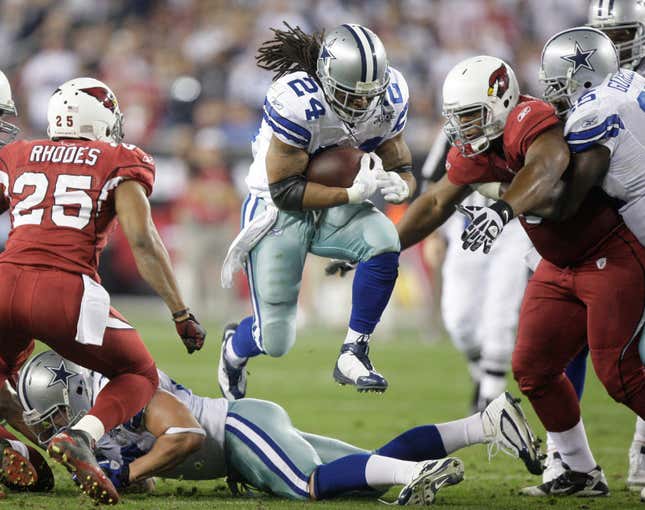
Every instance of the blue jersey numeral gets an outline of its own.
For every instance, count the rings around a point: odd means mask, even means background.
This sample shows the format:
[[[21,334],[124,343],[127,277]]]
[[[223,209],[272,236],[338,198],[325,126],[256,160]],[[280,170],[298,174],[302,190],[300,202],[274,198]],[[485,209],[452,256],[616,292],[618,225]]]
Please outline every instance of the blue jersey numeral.
[[[388,89],[388,94],[391,104],[398,104],[403,102],[403,96],[399,87],[398,83],[393,82],[389,85]]]
[[[305,110],[307,120],[316,119],[325,114],[325,109],[323,105],[319,101],[314,98],[310,98],[310,103],[311,109]]]
[[[307,93],[313,93],[318,91],[318,87],[316,83],[311,77],[305,77],[301,79],[295,79],[288,82],[288,84],[294,91],[298,97],[301,97]]]
[[[639,95],[637,98],[638,103],[641,109],[641,110],[645,111],[645,90],[643,90]]]

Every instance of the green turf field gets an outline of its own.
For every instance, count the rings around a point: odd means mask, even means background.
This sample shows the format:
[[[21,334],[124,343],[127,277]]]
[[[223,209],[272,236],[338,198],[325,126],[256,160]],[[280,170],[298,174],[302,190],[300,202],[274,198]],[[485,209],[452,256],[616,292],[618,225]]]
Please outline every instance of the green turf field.
[[[318,331],[314,334],[302,333],[294,349],[283,359],[257,359],[249,364],[249,396],[274,400],[286,408],[299,429],[334,436],[367,448],[377,447],[406,429],[417,425],[457,419],[466,415],[471,390],[464,363],[449,342],[419,343],[417,332],[401,335],[386,342],[377,337],[372,346],[372,359],[379,370],[388,377],[391,387],[384,395],[360,394],[349,388],[336,385],[332,380],[331,375],[342,333]],[[465,461],[466,479],[459,485],[441,490],[435,503],[438,507],[456,509],[610,509],[640,508],[638,494],[624,490],[628,449],[633,431],[634,420],[629,411],[608,398],[594,376],[590,373],[583,408],[585,422],[596,457],[605,470],[612,494],[609,498],[589,499],[533,499],[517,496],[516,491],[523,486],[537,483],[539,479],[528,474],[520,462],[501,453],[489,463],[484,445],[474,446],[455,454]],[[220,331],[216,325],[210,325],[210,335],[204,350],[190,357],[186,354],[170,323],[133,318],[161,368],[174,378],[201,395],[219,396],[216,380],[217,359],[219,354]],[[185,482],[159,480],[155,495],[126,496],[120,508],[139,509],[159,509],[228,508],[261,510],[267,508],[311,508],[311,504],[284,501],[269,497],[249,500],[231,498],[223,481]],[[0,508],[51,509],[93,508],[92,502],[78,495],[66,472],[56,466],[57,484],[54,494],[39,496],[10,493],[7,499],[0,502]],[[378,508],[383,506],[372,500],[338,500],[318,503],[324,509]],[[522,403],[539,436],[544,434],[527,402]],[[518,394],[514,383],[510,390]]]

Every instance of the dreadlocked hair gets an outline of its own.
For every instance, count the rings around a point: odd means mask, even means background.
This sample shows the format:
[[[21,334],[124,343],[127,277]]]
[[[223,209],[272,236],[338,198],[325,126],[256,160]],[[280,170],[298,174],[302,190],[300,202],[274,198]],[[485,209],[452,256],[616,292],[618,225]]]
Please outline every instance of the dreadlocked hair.
[[[282,22],[288,30],[271,29],[274,34],[274,38],[261,44],[256,57],[256,63],[260,68],[274,72],[274,81],[289,73],[297,71],[304,71],[320,84],[316,71],[317,59],[324,35],[324,30],[310,35],[303,32],[299,26],[292,27],[286,22]]]

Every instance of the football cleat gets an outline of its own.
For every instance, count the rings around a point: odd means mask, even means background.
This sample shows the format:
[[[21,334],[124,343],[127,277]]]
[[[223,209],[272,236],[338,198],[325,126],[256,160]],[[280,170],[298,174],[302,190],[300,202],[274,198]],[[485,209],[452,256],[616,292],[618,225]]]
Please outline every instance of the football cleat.
[[[12,488],[27,488],[32,487],[36,484],[38,477],[37,471],[28,459],[15,450],[6,439],[0,439],[0,482]]]
[[[335,366],[333,374],[335,381],[342,385],[351,385],[355,386],[359,392],[371,391],[378,392],[383,392],[388,388],[388,383],[382,375],[375,371],[373,366],[368,357],[369,349],[368,338],[365,334],[357,342],[345,343],[341,346],[340,353]]]
[[[548,451],[546,457],[544,471],[542,475],[542,479],[543,483],[551,482],[560,476],[565,470],[565,468],[560,455],[556,450]]]
[[[482,419],[485,438],[488,445],[489,459],[500,450],[510,455],[521,459],[530,473],[538,475],[543,473],[542,458],[539,449],[540,442],[535,437],[519,405],[519,400],[512,397],[509,392],[505,392],[493,400],[482,413]]]
[[[92,440],[89,434],[80,430],[69,429],[55,435],[49,443],[47,450],[52,458],[63,465],[69,471],[77,485],[81,488],[82,492],[88,496],[97,503],[108,504],[116,504],[119,500],[119,495],[113,484],[106,476],[97,463],[91,447]]]
[[[237,323],[232,323],[225,326],[222,339],[219,364],[218,369],[218,383],[223,396],[229,400],[235,400],[244,398],[246,391],[246,362],[237,368],[227,360],[225,351],[228,344],[232,339],[238,325]]]
[[[457,458],[449,457],[444,459],[424,461],[417,464],[417,470],[414,475],[412,481],[401,490],[397,499],[397,504],[403,506],[422,506],[429,505],[433,503],[440,488],[446,485],[455,485],[462,481],[464,476],[464,466],[462,461]]]
[[[588,473],[573,471],[567,468],[566,464],[564,464],[565,470],[560,476],[553,480],[537,486],[526,487],[520,491],[520,494],[534,497],[557,496],[596,497],[605,496],[609,495],[609,491],[604,474],[598,465]]]
[[[633,441],[629,451],[629,467],[627,481],[627,485],[630,490],[639,491],[645,487],[645,443],[638,441]]]

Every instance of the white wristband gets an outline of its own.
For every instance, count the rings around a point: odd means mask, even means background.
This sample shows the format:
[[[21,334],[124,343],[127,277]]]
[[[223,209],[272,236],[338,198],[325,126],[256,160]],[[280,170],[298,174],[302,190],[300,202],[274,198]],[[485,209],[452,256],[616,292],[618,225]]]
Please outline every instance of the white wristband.
[[[348,198],[348,204],[354,204],[363,202],[363,197],[359,190],[354,186],[351,187],[346,189],[347,194]]]

